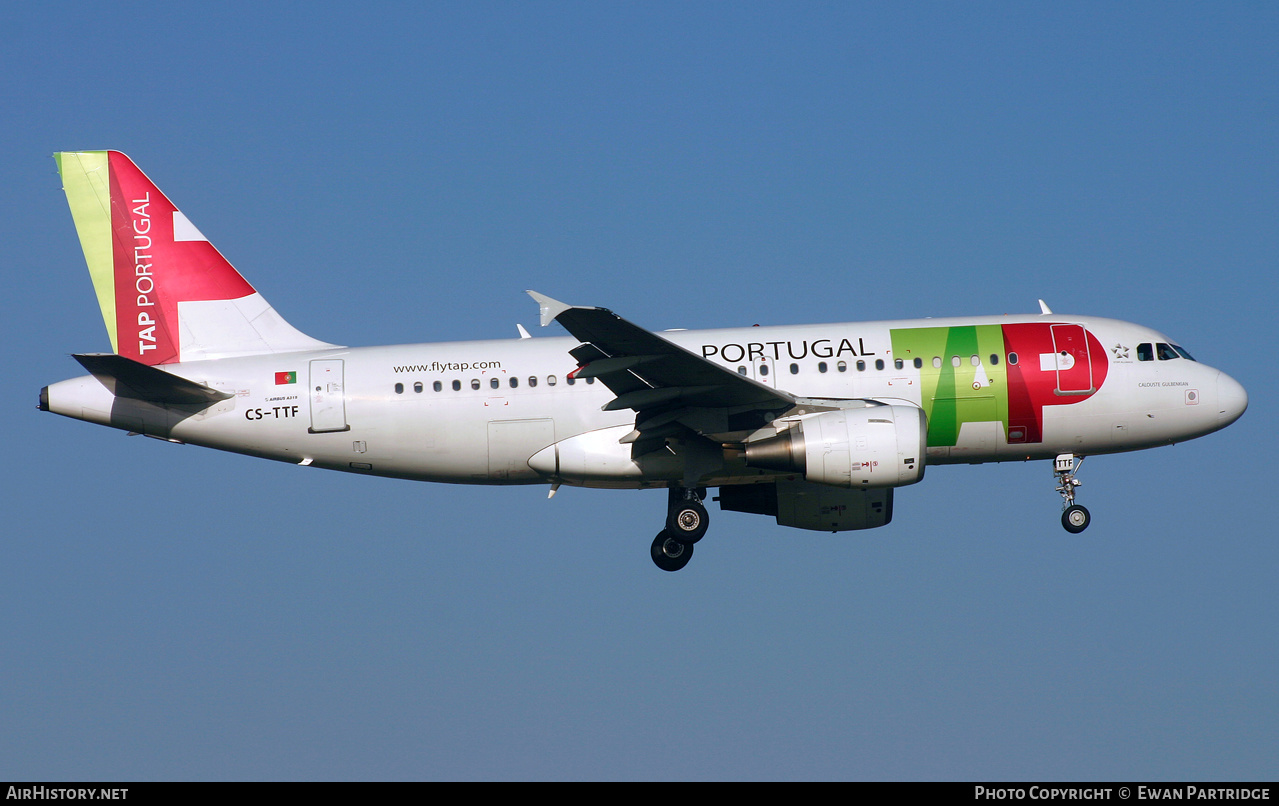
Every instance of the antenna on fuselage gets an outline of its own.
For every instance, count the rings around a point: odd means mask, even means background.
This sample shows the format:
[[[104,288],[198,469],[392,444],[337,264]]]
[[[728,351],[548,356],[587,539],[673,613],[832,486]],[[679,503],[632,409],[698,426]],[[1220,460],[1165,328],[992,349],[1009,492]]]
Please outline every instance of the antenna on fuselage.
[[[1052,314],[1052,312],[1048,306],[1043,299],[1039,299],[1038,302],[1040,308],[1043,315]]]

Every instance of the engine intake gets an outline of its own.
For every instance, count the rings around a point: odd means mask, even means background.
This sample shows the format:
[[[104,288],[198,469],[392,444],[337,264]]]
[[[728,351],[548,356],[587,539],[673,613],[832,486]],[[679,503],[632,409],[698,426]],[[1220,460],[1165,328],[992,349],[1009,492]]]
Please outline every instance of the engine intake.
[[[923,479],[926,442],[926,418],[920,408],[902,405],[889,405],[866,408],[832,411],[802,417],[792,427],[774,436],[748,442],[745,446],[746,464],[752,467],[802,475],[807,481],[839,487],[859,489],[902,486],[915,483]]]

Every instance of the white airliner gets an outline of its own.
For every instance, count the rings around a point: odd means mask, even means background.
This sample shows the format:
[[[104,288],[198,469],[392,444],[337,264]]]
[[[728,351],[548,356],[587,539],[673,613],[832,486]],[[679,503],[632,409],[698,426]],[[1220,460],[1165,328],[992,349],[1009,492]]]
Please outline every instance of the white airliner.
[[[683,568],[708,525],[706,490],[717,487],[720,509],[774,516],[782,526],[828,531],[868,529],[891,522],[894,488],[919,482],[928,464],[1052,460],[1066,530],[1081,532],[1091,517],[1075,500],[1082,457],[1165,445],[1209,434],[1234,422],[1247,409],[1247,393],[1236,380],[1195,360],[1173,340],[1146,327],[1108,319],[1054,314],[1040,301],[1040,314],[684,331],[650,332],[603,308],[570,306],[533,291],[543,327],[557,321],[572,336],[499,340],[350,348],[318,341],[291,327],[124,154],[111,151],[57,153],[56,159],[114,352],[74,355],[90,374],[41,389],[40,409],[138,434],[314,467],[399,478],[467,484],[534,484],[610,488],[667,488],[666,523],[651,544],[652,559],[664,571]]]

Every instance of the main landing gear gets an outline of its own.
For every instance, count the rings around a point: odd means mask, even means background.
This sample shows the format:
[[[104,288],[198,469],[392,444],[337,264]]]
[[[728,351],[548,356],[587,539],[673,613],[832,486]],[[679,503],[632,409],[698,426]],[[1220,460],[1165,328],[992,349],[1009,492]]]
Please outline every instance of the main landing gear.
[[[1062,496],[1064,501],[1062,519],[1062,525],[1069,532],[1076,534],[1085,530],[1090,522],[1090,514],[1085,507],[1074,503],[1076,489],[1083,483],[1076,478],[1084,458],[1069,454],[1061,454],[1055,458],[1054,473],[1058,482],[1056,489]]]
[[[705,488],[670,487],[669,492],[666,528],[659,532],[651,545],[651,555],[655,564],[664,571],[676,571],[682,569],[691,559],[695,543],[705,535],[709,522],[707,510],[701,502],[706,492]]]

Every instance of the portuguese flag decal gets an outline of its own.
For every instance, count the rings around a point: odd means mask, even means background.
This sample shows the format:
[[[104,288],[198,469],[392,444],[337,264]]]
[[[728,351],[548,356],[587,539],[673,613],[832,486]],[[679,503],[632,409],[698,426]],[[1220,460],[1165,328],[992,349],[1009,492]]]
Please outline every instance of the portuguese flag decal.
[[[293,384],[297,382],[297,375],[296,371],[292,371],[288,372],[275,372],[275,385]]]

